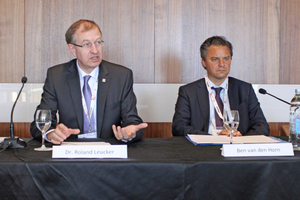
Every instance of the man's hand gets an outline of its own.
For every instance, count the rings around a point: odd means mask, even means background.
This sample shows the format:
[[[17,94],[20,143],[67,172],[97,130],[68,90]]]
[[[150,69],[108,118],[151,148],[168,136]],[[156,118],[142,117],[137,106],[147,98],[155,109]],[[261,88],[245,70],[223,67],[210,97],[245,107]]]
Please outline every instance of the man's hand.
[[[123,140],[127,141],[132,139],[136,137],[136,132],[140,130],[141,129],[145,128],[149,125],[146,123],[142,123],[138,125],[130,125],[123,128],[119,127],[121,126],[116,127],[115,125],[112,125],[112,127],[115,137],[119,140]]]
[[[67,127],[63,124],[59,124],[54,131],[51,132],[47,134],[47,138],[51,143],[56,144],[60,144],[65,140],[72,134],[79,134],[80,132],[80,130],[78,129],[71,129]]]
[[[219,131],[219,135],[225,135],[229,137],[230,137],[230,133],[227,129],[223,129],[220,133]],[[242,134],[238,131],[234,131],[232,135],[233,136],[242,136]]]

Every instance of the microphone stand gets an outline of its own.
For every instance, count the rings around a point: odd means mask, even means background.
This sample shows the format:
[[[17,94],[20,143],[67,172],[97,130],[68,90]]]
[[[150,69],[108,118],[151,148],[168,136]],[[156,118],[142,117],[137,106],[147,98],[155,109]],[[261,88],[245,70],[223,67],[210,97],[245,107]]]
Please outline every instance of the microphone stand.
[[[291,105],[291,103],[290,103],[275,96],[267,92],[265,89],[261,88],[259,89],[259,93],[264,94],[266,94],[272,96],[273,98],[277,98],[276,99],[281,101],[289,105]]]
[[[288,102],[277,97],[273,95],[268,93],[265,89],[261,88],[259,89],[259,93],[263,94],[267,94],[274,98],[276,98],[276,99],[281,101],[289,105],[290,105],[292,104]],[[300,147],[293,147],[293,150],[296,151],[300,151]],[[298,107],[294,110],[296,110],[300,107]]]
[[[10,129],[10,138],[5,138],[3,142],[0,147],[4,149],[2,151],[7,148],[23,148],[27,146],[26,142],[22,140],[17,137],[14,137],[14,132],[13,115],[14,109],[18,100],[22,90],[23,90],[24,85],[27,81],[27,77],[23,77],[21,81],[22,81],[22,86],[19,92],[15,102],[12,108],[11,114]]]

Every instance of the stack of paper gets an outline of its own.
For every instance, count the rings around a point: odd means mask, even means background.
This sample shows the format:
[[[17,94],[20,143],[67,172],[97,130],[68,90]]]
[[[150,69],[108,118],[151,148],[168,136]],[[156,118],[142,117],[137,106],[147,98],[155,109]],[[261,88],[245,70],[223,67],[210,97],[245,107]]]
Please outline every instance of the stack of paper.
[[[230,142],[230,137],[223,135],[195,135],[189,134],[186,136],[188,140],[190,140],[193,144],[198,145],[216,145],[229,144]],[[273,143],[282,142],[282,141],[273,137],[271,137],[263,135],[253,135],[249,136],[245,136],[233,137],[232,140],[233,142],[231,143],[240,144],[261,143]]]

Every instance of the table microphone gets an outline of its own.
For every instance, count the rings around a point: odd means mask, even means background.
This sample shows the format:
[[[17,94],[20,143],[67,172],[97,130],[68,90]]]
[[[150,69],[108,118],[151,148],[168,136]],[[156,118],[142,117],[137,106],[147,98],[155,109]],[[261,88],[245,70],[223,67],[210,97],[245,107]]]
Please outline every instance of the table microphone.
[[[26,142],[21,139],[17,138],[19,137],[14,137],[14,132],[13,115],[14,109],[21,93],[25,83],[27,82],[27,77],[24,76],[21,80],[22,82],[22,86],[14,103],[12,109],[11,113],[10,128],[10,138],[5,138],[3,142],[0,147],[1,148],[23,148],[27,146]]]
[[[279,98],[271,94],[267,93],[267,91],[265,89],[261,88],[259,89],[259,93],[263,94],[267,94],[285,103],[289,105],[292,105],[290,103]]]

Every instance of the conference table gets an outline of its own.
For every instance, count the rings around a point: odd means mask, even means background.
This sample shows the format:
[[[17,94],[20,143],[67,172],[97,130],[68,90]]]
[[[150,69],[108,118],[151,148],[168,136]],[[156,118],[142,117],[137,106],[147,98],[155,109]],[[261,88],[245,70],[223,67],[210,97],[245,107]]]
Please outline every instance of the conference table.
[[[300,189],[300,152],[296,151],[295,156],[273,157],[222,157],[220,149],[222,145],[194,145],[184,137],[172,137],[168,138],[145,138],[138,142],[128,144],[128,159],[52,159],[52,152],[40,152],[33,150],[42,144],[34,139],[26,139],[27,147],[20,149],[8,149],[0,154],[0,199],[121,199],[273,199],[299,199]],[[113,145],[122,143],[112,139],[107,141]]]

